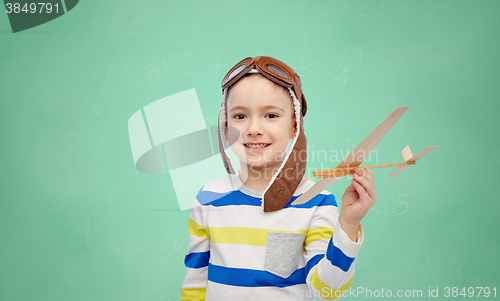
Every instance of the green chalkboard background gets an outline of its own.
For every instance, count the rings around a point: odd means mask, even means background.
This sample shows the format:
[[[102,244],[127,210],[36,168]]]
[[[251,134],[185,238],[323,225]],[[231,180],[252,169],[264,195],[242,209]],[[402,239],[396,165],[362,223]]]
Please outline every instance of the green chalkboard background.
[[[414,154],[433,144],[439,147],[396,178],[387,178],[392,169],[375,170],[378,200],[363,222],[366,238],[358,258],[357,272],[352,287],[374,290],[423,290],[423,301],[430,290],[438,288],[442,298],[446,287],[489,287],[493,299],[494,288],[500,289],[499,188],[500,178],[499,123],[500,35],[500,1],[391,1],[387,0],[275,1],[112,1],[81,1],[70,12],[37,27],[13,33],[6,12],[0,11],[0,131],[1,135],[0,300],[177,300],[185,272],[183,262],[188,243],[187,224],[190,210],[180,211],[169,173],[142,173],[135,168],[127,128],[128,119],[141,108],[168,95],[195,88],[207,127],[216,123],[221,99],[220,81],[230,67],[246,56],[270,55],[285,61],[300,74],[309,109],[304,121],[310,152],[308,171],[335,166],[324,154],[345,153],[358,143],[397,106],[411,107],[377,147],[376,165],[403,162],[401,151],[409,143]],[[349,182],[345,178],[328,189],[340,199]]]

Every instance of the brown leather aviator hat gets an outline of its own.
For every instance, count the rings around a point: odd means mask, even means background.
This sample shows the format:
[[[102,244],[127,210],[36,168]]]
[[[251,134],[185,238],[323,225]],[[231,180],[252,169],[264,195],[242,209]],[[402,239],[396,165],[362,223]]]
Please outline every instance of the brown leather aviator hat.
[[[219,119],[219,144],[220,152],[226,171],[230,174],[236,174],[233,167],[231,159],[228,155],[225,147],[228,142],[226,139],[227,124],[226,107],[226,101],[228,92],[228,88],[248,73],[259,73],[268,79],[281,86],[287,88],[293,101],[296,121],[296,133],[290,148],[278,170],[273,176],[269,184],[263,193],[264,195],[262,202],[264,212],[270,212],[279,210],[285,207],[292,197],[304,176],[306,170],[307,152],[307,143],[303,128],[303,116],[305,116],[307,108],[306,100],[302,91],[301,82],[299,77],[294,70],[284,63],[272,57],[264,56],[259,56],[254,58],[248,57],[236,64],[226,75],[221,84],[223,96],[222,104]]]

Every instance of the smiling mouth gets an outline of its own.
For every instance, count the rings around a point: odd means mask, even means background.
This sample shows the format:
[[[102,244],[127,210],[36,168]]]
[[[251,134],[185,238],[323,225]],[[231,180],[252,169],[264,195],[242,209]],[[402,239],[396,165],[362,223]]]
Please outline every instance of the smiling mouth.
[[[244,146],[252,149],[257,149],[266,147],[270,145],[269,143],[261,143],[257,144],[244,144]]]

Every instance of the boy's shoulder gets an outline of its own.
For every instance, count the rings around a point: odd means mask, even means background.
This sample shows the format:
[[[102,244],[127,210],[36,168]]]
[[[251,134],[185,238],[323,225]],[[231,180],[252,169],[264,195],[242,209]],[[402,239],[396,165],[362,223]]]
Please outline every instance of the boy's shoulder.
[[[239,179],[237,174],[230,174],[221,178],[213,180],[205,184],[200,190],[197,195],[197,198],[200,203],[205,205],[211,203],[215,200],[220,199],[229,194],[240,189],[240,185],[243,185]],[[336,205],[335,196],[327,190],[324,190],[307,202],[308,206],[319,205],[325,203]],[[294,197],[298,197],[304,193],[309,189],[316,184],[315,182],[305,175],[299,186],[293,195]]]
[[[214,201],[219,201],[223,199],[234,191],[238,189],[236,185],[234,175],[227,175],[227,176],[211,181],[205,184],[200,190],[196,196],[196,201],[201,205],[214,204]]]
[[[299,196],[304,193],[316,184],[313,180],[306,176],[304,176],[304,178],[297,189],[294,194],[294,196]],[[323,190],[317,195],[321,196],[326,197],[324,196],[332,195],[333,197],[333,194],[326,190]]]
[[[207,183],[201,188],[200,192],[203,191],[213,192],[218,193],[226,193],[232,191],[236,189],[234,175],[231,174],[224,177],[214,180],[211,181]]]
[[[336,200],[334,195],[330,192],[326,190],[323,190],[303,205],[308,207],[322,205],[332,205],[337,206]],[[314,186],[317,183],[312,180],[306,176],[304,177],[308,179],[303,180],[295,192],[293,196],[298,197]]]
[[[207,191],[219,193],[224,193],[240,189],[239,186],[243,185],[239,179],[237,174],[230,174],[226,176],[209,182],[202,187],[201,191]],[[298,196],[302,194],[310,188],[316,183],[305,175],[299,186],[295,191],[294,196]],[[324,190],[320,194],[324,196],[332,194],[326,190]]]
[[[305,192],[312,187],[315,183],[314,181],[310,179],[307,175],[304,175],[303,179],[294,193],[293,196],[299,196]]]
[[[210,191],[215,192],[220,192],[218,193],[230,191],[234,185],[234,178],[233,180],[234,175],[227,175],[227,176],[217,179],[211,181],[204,185],[203,186],[202,190]]]

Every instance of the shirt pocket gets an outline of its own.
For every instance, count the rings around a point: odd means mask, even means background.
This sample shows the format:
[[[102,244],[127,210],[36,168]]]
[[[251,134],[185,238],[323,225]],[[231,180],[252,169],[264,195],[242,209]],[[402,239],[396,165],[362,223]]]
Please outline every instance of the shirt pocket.
[[[274,274],[283,278],[287,278],[298,268],[299,258],[301,255],[304,241],[306,234],[304,233],[293,233],[269,232],[268,231],[264,266],[264,270]]]

